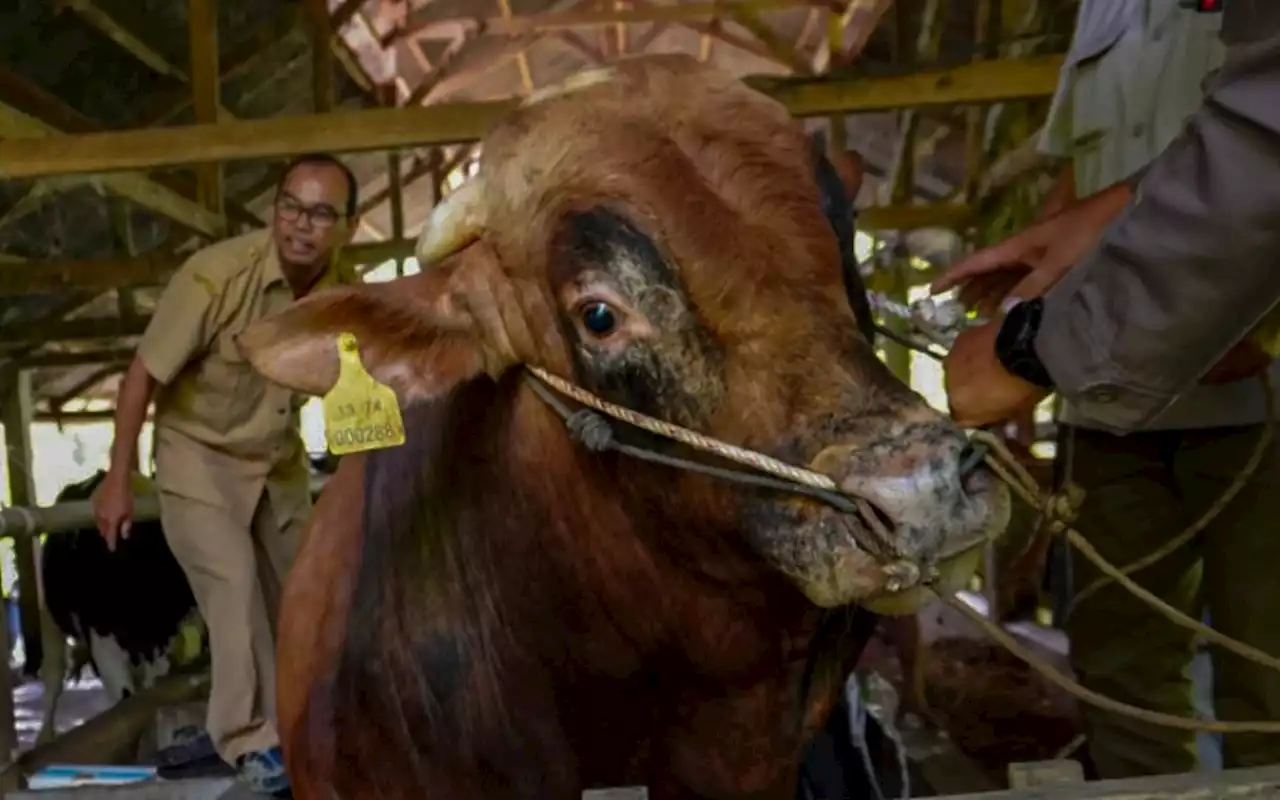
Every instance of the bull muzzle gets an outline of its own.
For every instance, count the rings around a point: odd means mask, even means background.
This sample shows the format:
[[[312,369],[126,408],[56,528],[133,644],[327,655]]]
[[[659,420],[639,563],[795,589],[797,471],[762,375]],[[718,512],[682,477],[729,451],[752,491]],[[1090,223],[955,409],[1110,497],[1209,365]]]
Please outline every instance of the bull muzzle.
[[[828,608],[858,602],[880,613],[911,613],[928,598],[930,592],[949,593],[961,588],[979,566],[985,545],[999,536],[1008,524],[1011,499],[1008,489],[984,466],[975,466],[966,436],[947,421],[918,425],[889,439],[826,447],[809,467],[833,478],[844,493],[860,499],[861,514],[854,515],[826,508],[809,515],[785,550],[774,552],[783,559],[782,567],[814,603]]]

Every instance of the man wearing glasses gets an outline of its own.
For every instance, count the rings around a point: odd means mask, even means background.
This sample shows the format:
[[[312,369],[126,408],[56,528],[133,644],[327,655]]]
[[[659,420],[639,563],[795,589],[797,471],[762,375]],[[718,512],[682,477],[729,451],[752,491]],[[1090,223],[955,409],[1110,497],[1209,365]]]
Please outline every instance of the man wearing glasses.
[[[357,206],[357,185],[345,164],[326,154],[303,155],[290,164],[278,188],[271,228],[222,241],[194,254],[168,283],[119,390],[109,472],[94,500],[96,523],[110,550],[128,536],[134,508],[129,474],[136,469],[138,437],[150,403],[155,402],[155,482],[160,494],[161,519],[168,543],[185,572],[208,627],[212,654],[212,682],[206,726],[216,751],[254,790],[275,795],[289,790],[275,727],[274,624],[283,579],[293,560],[301,527],[311,508],[307,463],[298,424],[302,398],[261,378],[239,354],[232,339],[254,321],[283,309],[296,299],[324,286],[355,281],[352,270],[340,275],[334,255],[352,236]]]

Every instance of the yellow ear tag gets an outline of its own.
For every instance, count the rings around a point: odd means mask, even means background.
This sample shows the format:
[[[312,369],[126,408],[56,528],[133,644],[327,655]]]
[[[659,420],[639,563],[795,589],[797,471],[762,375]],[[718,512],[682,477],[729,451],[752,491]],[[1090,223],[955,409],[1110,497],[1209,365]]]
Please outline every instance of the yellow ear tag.
[[[322,399],[327,444],[332,454],[341,455],[396,446],[404,444],[405,436],[398,399],[392,389],[374,379],[362,365],[355,335],[345,332],[338,336],[339,375],[333,387]]]

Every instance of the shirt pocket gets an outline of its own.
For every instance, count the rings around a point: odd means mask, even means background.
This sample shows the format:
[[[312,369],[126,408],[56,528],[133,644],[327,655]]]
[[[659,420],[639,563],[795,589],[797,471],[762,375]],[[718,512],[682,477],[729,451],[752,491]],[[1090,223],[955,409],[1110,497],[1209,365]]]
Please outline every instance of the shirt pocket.
[[[1123,83],[1117,72],[1125,68],[1125,49],[1122,42],[1113,42],[1100,52],[1077,63],[1073,68],[1073,82],[1071,107],[1072,131],[1070,149],[1074,158],[1096,154],[1103,150],[1112,134],[1125,123]]]
[[[235,337],[240,330],[224,330],[218,334],[211,346],[202,371],[200,405],[209,423],[224,433],[229,432],[249,421],[263,401],[266,381],[254,371],[252,366],[235,345]]]

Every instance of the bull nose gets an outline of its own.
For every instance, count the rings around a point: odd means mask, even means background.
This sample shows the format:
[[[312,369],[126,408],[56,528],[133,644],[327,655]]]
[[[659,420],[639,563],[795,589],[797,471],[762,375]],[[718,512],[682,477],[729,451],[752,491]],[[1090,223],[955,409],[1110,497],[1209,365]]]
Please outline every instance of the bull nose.
[[[814,468],[834,478],[845,493],[861,498],[872,506],[879,518],[880,535],[890,537],[885,543],[893,554],[930,562],[944,550],[954,550],[960,539],[968,539],[969,518],[972,514],[962,465],[972,459],[965,436],[948,431],[929,431],[913,437],[854,447],[833,447],[823,451],[814,462]]]

